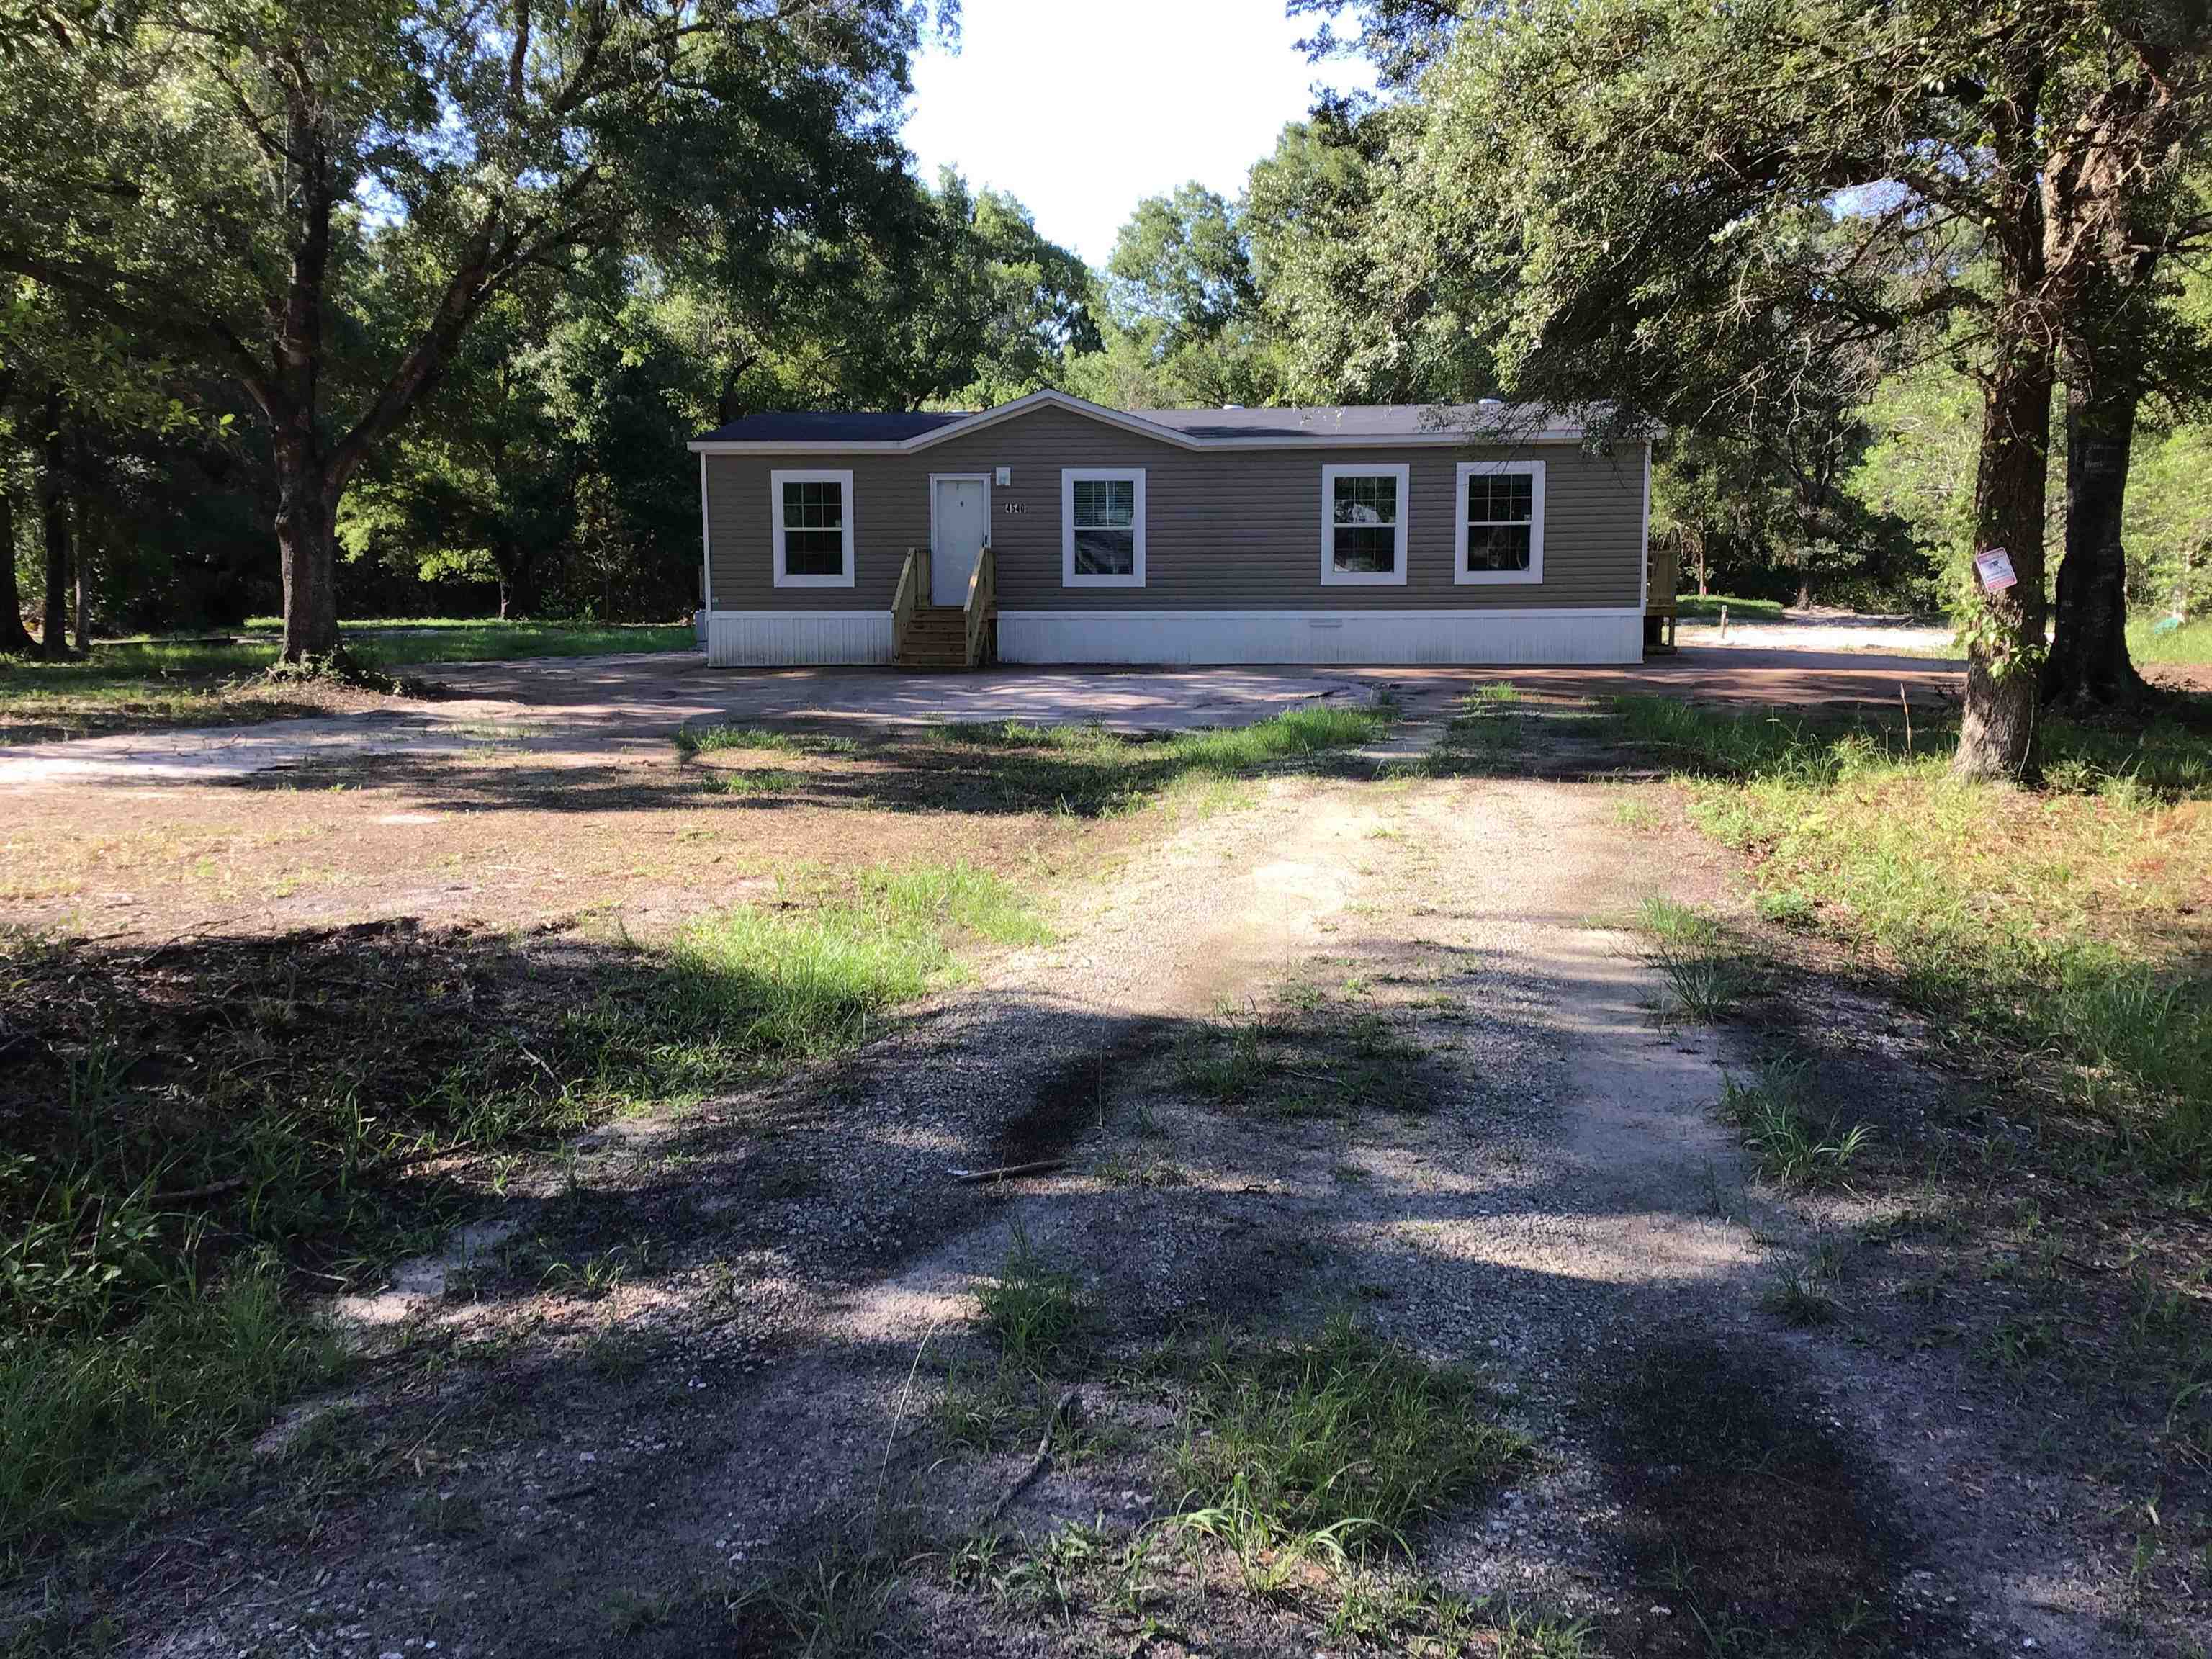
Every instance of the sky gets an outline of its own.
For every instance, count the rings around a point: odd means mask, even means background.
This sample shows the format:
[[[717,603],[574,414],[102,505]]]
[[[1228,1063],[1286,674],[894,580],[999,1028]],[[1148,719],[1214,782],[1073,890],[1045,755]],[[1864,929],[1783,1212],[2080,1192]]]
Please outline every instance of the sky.
[[[956,55],[932,43],[914,65],[915,98],[904,138],[932,183],[941,164],[957,166],[972,185],[1007,191],[1030,209],[1041,233],[1102,266],[1137,201],[1194,179],[1233,198],[1253,161],[1272,150],[1282,125],[1305,115],[1316,82],[1344,89],[1372,84],[1364,65],[1341,59],[1310,64],[1293,44],[1311,22],[1286,19],[1281,0],[963,0],[961,43]]]

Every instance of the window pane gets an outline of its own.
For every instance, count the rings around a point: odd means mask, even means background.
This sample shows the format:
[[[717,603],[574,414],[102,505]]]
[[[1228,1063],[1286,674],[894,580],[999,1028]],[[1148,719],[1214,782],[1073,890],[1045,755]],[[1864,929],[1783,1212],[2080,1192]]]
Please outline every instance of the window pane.
[[[842,528],[842,484],[835,480],[813,482],[787,482],[783,486],[783,522],[788,529],[819,529]]]
[[[1397,521],[1397,480],[1394,475],[1337,477],[1334,480],[1334,522],[1340,526],[1395,526]]]
[[[1533,477],[1527,474],[1476,474],[1468,477],[1468,516],[1471,524],[1487,522],[1529,522],[1533,517]]]
[[[1127,527],[1134,525],[1135,484],[1133,480],[1078,479],[1073,483],[1074,522],[1078,527]]]
[[[1530,527],[1527,525],[1470,525],[1468,534],[1467,568],[1472,572],[1507,572],[1528,570],[1530,563]]]
[[[1077,574],[1109,575],[1133,575],[1135,536],[1133,528],[1084,527],[1079,514],[1074,537],[1074,570]]]
[[[1348,573],[1387,573],[1395,569],[1396,529],[1388,525],[1340,524],[1334,531],[1333,561],[1335,570]]]
[[[787,575],[843,575],[843,531],[840,528],[824,529],[787,529],[785,537],[785,564]]]

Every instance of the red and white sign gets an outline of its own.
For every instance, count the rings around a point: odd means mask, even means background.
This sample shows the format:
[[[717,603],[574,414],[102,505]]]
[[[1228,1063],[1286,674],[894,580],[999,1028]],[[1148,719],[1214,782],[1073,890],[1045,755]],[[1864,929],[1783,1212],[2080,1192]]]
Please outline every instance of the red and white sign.
[[[2016,585],[2017,577],[2007,550],[1998,546],[1977,554],[1974,561],[1978,576],[1984,590],[1990,592],[2002,592]]]

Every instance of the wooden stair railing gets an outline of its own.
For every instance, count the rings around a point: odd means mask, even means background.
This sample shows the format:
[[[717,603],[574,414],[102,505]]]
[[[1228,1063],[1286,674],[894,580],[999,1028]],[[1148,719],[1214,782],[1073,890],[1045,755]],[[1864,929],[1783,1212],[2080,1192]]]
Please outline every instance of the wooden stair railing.
[[[964,665],[971,669],[978,665],[987,642],[987,630],[995,617],[995,564],[994,550],[987,544],[980,551],[971,576],[965,604]]]
[[[917,608],[927,603],[931,577],[929,549],[923,547],[910,547],[906,553],[893,602],[894,656],[904,651]]]
[[[1669,653],[1675,648],[1675,626],[1679,610],[1677,598],[1680,568],[1680,549],[1673,535],[1662,535],[1651,541],[1648,551],[1645,636],[1646,647]]]

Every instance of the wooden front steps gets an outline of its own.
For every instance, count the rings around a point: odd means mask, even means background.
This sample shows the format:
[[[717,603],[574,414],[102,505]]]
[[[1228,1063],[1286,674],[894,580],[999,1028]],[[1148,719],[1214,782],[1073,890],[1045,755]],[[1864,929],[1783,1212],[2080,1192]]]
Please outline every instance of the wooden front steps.
[[[954,605],[916,605],[901,633],[894,660],[897,666],[908,669],[957,671],[966,669],[966,615],[963,607]]]

